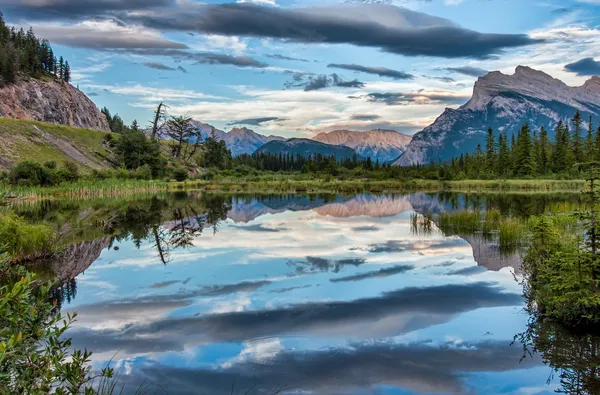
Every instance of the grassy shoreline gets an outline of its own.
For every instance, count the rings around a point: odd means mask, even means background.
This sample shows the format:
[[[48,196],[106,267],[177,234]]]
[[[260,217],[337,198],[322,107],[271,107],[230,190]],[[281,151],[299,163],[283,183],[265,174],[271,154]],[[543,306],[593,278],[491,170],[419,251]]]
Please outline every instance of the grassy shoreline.
[[[284,192],[313,193],[355,193],[372,192],[372,193],[417,191],[514,192],[531,192],[535,193],[565,191],[576,192],[582,190],[586,183],[582,180],[465,180],[459,181],[415,180],[383,180],[361,179],[354,180],[296,179],[267,179],[263,180],[223,179],[211,181],[195,181],[175,182],[128,180],[86,181],[54,187],[45,187],[23,188],[0,184],[0,196],[4,194],[26,200],[34,200],[42,198],[65,197],[76,199],[82,199],[102,197],[114,197],[171,191],[202,190],[216,192],[235,192],[274,193]]]

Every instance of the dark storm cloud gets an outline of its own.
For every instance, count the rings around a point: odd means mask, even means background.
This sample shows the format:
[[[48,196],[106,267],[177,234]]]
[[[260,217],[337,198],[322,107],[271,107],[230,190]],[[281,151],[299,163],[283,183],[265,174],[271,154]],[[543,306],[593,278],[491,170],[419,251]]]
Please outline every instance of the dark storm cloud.
[[[310,62],[309,60],[300,58],[297,58],[286,56],[279,54],[267,54],[266,56],[270,58],[282,60],[296,61],[305,62]]]
[[[515,306],[523,303],[520,294],[506,292],[492,283],[478,282],[465,284],[453,284],[419,288],[407,288],[385,293],[379,296],[349,301],[335,301],[313,302],[261,310],[238,311],[185,317],[165,315],[165,309],[190,305],[194,301],[171,300],[168,296],[156,298],[153,305],[146,299],[143,303],[133,300],[98,305],[78,306],[80,327],[89,321],[99,322],[115,318],[128,317],[141,311],[148,317],[161,317],[148,324],[131,324],[124,329],[96,330],[82,330],[72,334],[75,347],[93,347],[96,352],[104,352],[121,349],[127,353],[140,353],[152,351],[182,351],[186,345],[213,342],[240,342],[249,339],[307,333],[315,334],[336,332],[339,336],[350,335],[354,338],[365,338],[394,336],[446,322],[459,313],[486,307]],[[243,289],[250,290],[263,285],[256,281]],[[221,295],[224,291],[222,286],[211,293]],[[151,311],[155,304],[161,314]],[[152,334],[152,343],[146,340]],[[365,323],[370,323],[366,331]]]
[[[261,117],[257,118],[251,118],[233,121],[229,123],[228,122],[228,126],[237,125],[242,125],[259,126],[263,124],[264,123],[275,121],[281,121],[285,120],[285,119],[277,117]]]
[[[330,64],[326,67],[332,68],[336,68],[360,72],[377,75],[383,77],[389,77],[393,79],[400,80],[414,79],[414,75],[401,71],[389,69],[384,67],[373,67],[365,66],[354,64]]]
[[[565,70],[571,72],[575,73],[579,76],[591,76],[600,75],[600,61],[597,61],[592,58],[584,58],[576,62],[565,65]]]
[[[388,105],[399,105],[422,104],[436,104],[438,103],[448,105],[464,104],[469,98],[459,97],[450,94],[434,93],[423,91],[416,91],[418,92],[398,93],[392,93],[388,92],[384,93],[371,93],[365,96],[369,102],[375,102],[384,103]]]
[[[309,91],[318,90],[330,87],[362,88],[365,84],[362,82],[355,79],[350,81],[345,81],[335,73],[330,75],[321,75],[314,77],[310,77],[304,86],[304,91]]]
[[[470,66],[463,66],[459,67],[453,67],[442,69],[447,71],[461,74],[474,77],[480,77],[485,75],[488,74],[488,71],[484,69]]]
[[[400,344],[389,342],[372,342],[355,344],[351,347],[332,350],[306,351],[283,351],[266,363],[249,359],[236,362],[225,368],[209,369],[167,366],[151,363],[144,366],[139,376],[132,375],[130,384],[133,393],[141,382],[147,384],[166,385],[172,395],[188,394],[191,387],[198,393],[213,394],[224,393],[223,388],[231,388],[232,384],[242,393],[249,389],[258,394],[272,394],[283,388],[293,389],[298,392],[316,394],[381,393],[374,388],[402,387],[410,393],[473,393],[472,389],[465,382],[465,377],[475,373],[500,372],[526,369],[543,364],[538,355],[521,361],[522,349],[520,344],[510,345],[505,342],[489,342],[467,343],[460,348],[447,343],[437,347],[423,342]]]
[[[145,67],[158,70],[168,71],[172,71],[177,70],[162,63],[158,62],[148,62],[143,64]]]
[[[330,280],[332,282],[353,282],[362,280],[366,279],[379,278],[384,278],[403,273],[414,269],[415,267],[411,265],[406,265],[402,266],[397,266],[386,268],[381,269],[377,271],[370,272],[349,276],[339,278],[335,278]]]
[[[446,19],[389,5],[354,6],[338,6],[288,9],[240,3],[208,5],[186,3],[185,6],[165,8],[158,12],[125,15],[123,19],[161,30],[189,31],[234,36],[266,37],[308,43],[350,44],[358,46],[379,48],[387,52],[409,56],[423,56],[487,58],[500,53],[505,49],[524,46],[541,42],[522,34],[493,34],[481,33],[463,28]]]

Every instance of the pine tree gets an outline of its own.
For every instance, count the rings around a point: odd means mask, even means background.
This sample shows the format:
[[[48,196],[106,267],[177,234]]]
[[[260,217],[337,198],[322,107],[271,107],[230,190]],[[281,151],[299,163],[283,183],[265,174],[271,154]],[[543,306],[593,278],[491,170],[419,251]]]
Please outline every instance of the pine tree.
[[[486,140],[486,169],[491,172],[495,169],[496,155],[496,144],[492,128],[488,128]]]
[[[530,176],[535,175],[536,166],[535,161],[535,154],[528,124],[525,124],[519,132],[515,148],[515,174],[518,176]]]
[[[590,115],[589,119],[587,139],[586,140],[586,150],[585,157],[586,161],[591,161],[595,160],[596,155],[595,151],[594,138],[593,117]]]
[[[69,61],[66,61],[64,67],[64,73],[63,78],[65,82],[69,83],[71,80],[71,75],[70,66],[68,62]]]
[[[500,134],[499,138],[498,151],[498,157],[496,171],[498,175],[505,177],[509,175],[509,171],[511,167],[510,158],[510,150],[508,146],[508,137],[506,132]]]
[[[595,159],[596,161],[600,161],[600,125],[599,125],[596,133],[595,148],[595,152],[596,154]]]
[[[540,148],[538,164],[538,173],[543,175],[547,174],[549,170],[550,160],[550,142],[548,137],[548,133],[543,126],[541,129],[539,143]]]
[[[585,162],[584,152],[584,148],[583,146],[581,133],[583,120],[582,119],[581,114],[578,110],[572,120],[572,122],[575,127],[573,134],[573,152],[575,159],[576,163],[581,163]]]
[[[58,77],[62,80],[64,80],[64,72],[65,68],[64,59],[61,55],[59,58],[58,67]]]

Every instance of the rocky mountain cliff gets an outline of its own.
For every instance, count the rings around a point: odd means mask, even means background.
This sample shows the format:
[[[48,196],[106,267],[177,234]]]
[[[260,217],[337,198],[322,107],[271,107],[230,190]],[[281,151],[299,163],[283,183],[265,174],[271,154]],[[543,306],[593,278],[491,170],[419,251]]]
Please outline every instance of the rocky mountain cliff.
[[[58,80],[45,81],[33,79],[28,79],[0,87],[0,117],[40,121],[103,131],[110,131],[106,117],[100,112],[96,106],[85,94],[68,83]]]
[[[513,75],[506,75],[499,72],[492,72],[477,81],[470,101],[458,109],[447,109],[433,124],[416,134],[404,153],[393,164],[406,166],[418,163],[423,164],[433,161],[448,160],[461,154],[474,151],[479,143],[485,148],[485,136],[489,126],[495,130],[496,138],[503,131],[516,135],[520,127],[527,121],[534,131],[544,127],[549,130],[549,134],[552,139],[558,120],[569,121],[577,110],[581,110],[584,121],[591,115],[598,119],[600,115],[600,77],[594,77],[579,87],[571,87],[543,72],[519,65]]]
[[[281,154],[285,155],[289,154],[294,155],[299,154],[306,157],[319,154],[326,156],[335,156],[337,160],[343,160],[347,158],[352,158],[357,153],[351,148],[339,145],[332,145],[308,139],[297,138],[294,138],[284,141],[275,140],[268,143],[259,148],[256,152],[258,153]],[[357,159],[363,159],[359,154]]]
[[[387,130],[377,129],[363,132],[358,131],[340,130],[329,132],[320,133],[313,137],[313,140],[334,145],[342,145],[353,149],[360,155],[366,158],[369,157],[374,161],[378,160],[382,163],[396,159],[404,152],[406,147],[413,138],[392,130]]]

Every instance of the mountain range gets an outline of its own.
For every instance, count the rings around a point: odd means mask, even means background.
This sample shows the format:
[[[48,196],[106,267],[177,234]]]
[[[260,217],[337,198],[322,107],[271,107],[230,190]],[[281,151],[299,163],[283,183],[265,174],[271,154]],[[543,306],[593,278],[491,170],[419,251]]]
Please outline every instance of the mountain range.
[[[520,127],[526,122],[535,131],[544,126],[549,132],[550,139],[554,137],[556,125],[561,120],[569,123],[577,110],[581,111],[584,121],[593,115],[597,120],[600,115],[600,77],[593,77],[580,87],[571,87],[543,72],[519,65],[513,75],[506,75],[496,71],[478,79],[475,84],[471,100],[458,109],[447,109],[434,123],[415,135],[403,154],[393,164],[403,166],[427,163],[440,160],[445,161],[464,153],[473,153],[479,144],[485,149],[485,136],[489,127],[494,129],[496,138],[502,132],[516,135]]]
[[[281,154],[285,155],[289,154],[294,156],[298,154],[302,156],[307,156],[320,154],[324,156],[335,156],[337,160],[351,159],[356,155],[359,160],[364,159],[359,155],[357,155],[353,149],[342,145],[332,145],[309,139],[297,138],[293,138],[284,141],[278,140],[273,140],[267,143],[258,149],[255,153],[277,154]]]
[[[281,141],[286,139],[278,136],[267,136],[257,133],[250,129],[245,128],[233,128],[228,133],[215,128],[208,124],[193,120],[192,123],[192,127],[201,131],[201,135],[204,139],[210,136],[213,130],[217,139],[225,141],[233,156],[238,156],[242,154],[253,154],[258,148],[271,141],[277,140]]]
[[[313,137],[312,141],[323,144],[311,144],[305,139],[293,139],[304,141],[301,145],[296,141],[288,145],[273,144],[261,152],[272,152],[277,147],[285,147],[290,152],[296,153],[299,146],[307,154],[339,155],[343,152],[350,153],[346,150],[341,150],[335,146],[347,147],[357,153],[358,157],[370,157],[374,161],[378,160],[382,163],[391,161],[403,153],[405,148],[412,138],[392,130],[383,130],[379,129],[362,132],[358,131],[342,130],[320,133]],[[225,141],[233,156],[238,156],[242,154],[252,154],[266,144],[273,141],[282,142],[286,141],[285,137],[271,135],[267,136],[257,133],[247,128],[234,128],[227,132],[214,128],[208,124],[193,120],[192,124],[195,129],[201,131],[201,136],[205,138],[211,135],[213,128],[216,137],[220,140]]]
[[[333,145],[342,145],[353,149],[361,156],[366,158],[369,157],[374,161],[378,160],[382,164],[398,158],[404,152],[406,147],[412,139],[412,136],[408,136],[397,132],[393,130],[387,130],[377,129],[361,132],[362,131],[339,130],[320,133],[313,137],[313,140]]]

